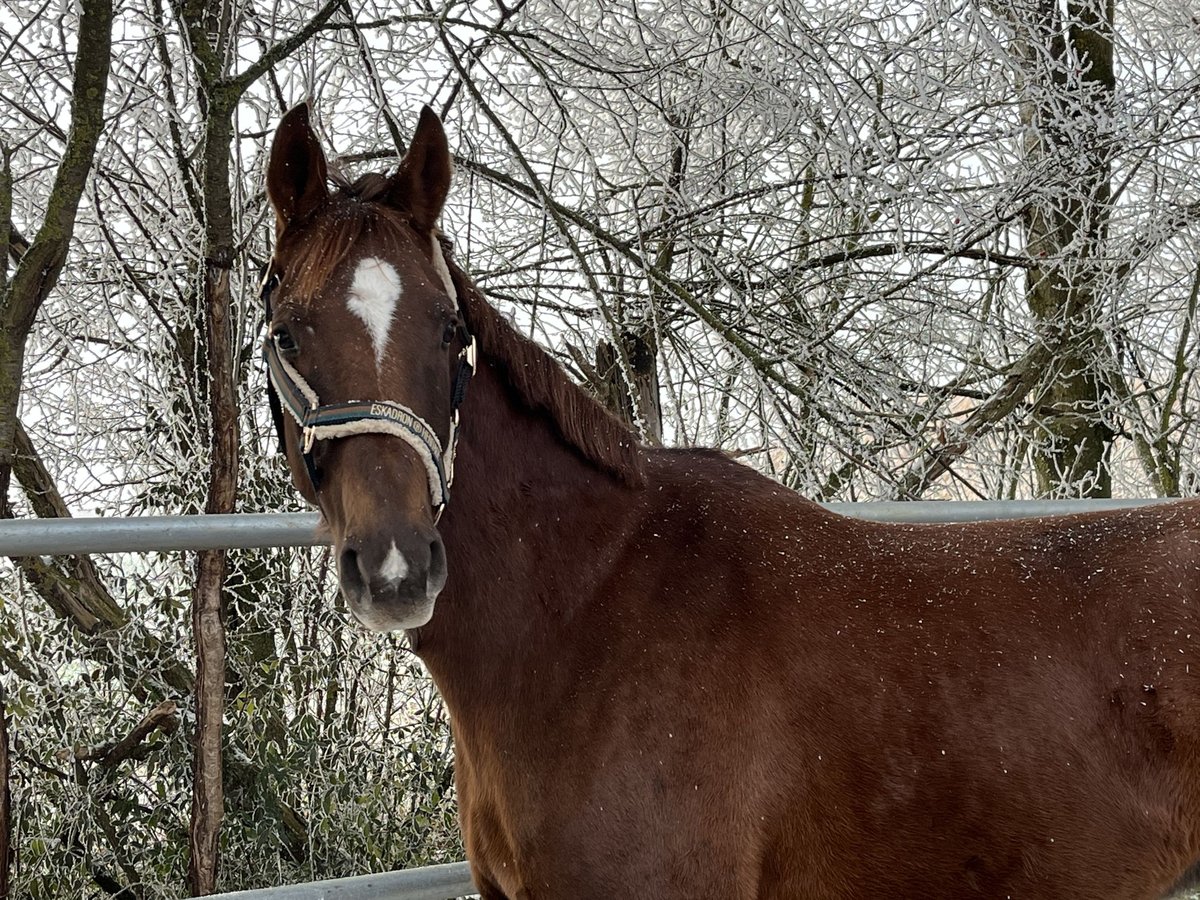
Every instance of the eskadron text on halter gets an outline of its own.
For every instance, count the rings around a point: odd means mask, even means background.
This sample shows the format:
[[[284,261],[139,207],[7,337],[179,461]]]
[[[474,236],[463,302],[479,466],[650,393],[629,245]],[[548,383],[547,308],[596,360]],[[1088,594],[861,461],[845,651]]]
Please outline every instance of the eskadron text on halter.
[[[391,400],[348,401],[322,405],[315,391],[279,351],[274,335],[268,332],[263,339],[263,353],[268,375],[268,398],[281,452],[286,452],[283,424],[283,409],[287,410],[301,430],[301,451],[307,474],[315,494],[320,482],[320,474],[313,456],[314,442],[372,433],[391,435],[402,439],[416,451],[426,468],[435,524],[445,507],[453,479],[460,407],[476,365],[476,342],[459,313],[456,293],[451,293],[460,320],[458,335],[463,344],[458,356],[459,362],[451,390],[451,416],[446,446],[442,446],[433,428],[409,407]],[[271,295],[281,279],[273,261],[263,279],[260,290],[268,331],[272,320]],[[447,288],[454,287],[447,276]]]

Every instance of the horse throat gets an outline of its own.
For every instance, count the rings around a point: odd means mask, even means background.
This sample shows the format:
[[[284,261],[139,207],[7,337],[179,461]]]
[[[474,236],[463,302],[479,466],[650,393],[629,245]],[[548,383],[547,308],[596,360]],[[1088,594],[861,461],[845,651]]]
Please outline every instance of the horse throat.
[[[584,605],[591,603],[632,530],[642,492],[592,464],[563,438],[549,414],[528,408],[519,402],[483,356],[462,409],[454,488],[439,528],[446,548],[449,576],[430,623],[413,635],[413,643],[453,708],[457,684],[481,681],[494,685],[515,674],[507,670],[550,649]]]

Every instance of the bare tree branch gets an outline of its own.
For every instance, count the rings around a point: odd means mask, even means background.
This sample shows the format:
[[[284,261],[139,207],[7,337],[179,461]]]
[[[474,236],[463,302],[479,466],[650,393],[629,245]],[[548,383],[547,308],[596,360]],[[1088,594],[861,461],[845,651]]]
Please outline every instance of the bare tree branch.
[[[26,341],[37,313],[56,282],[66,258],[79,204],[91,166],[103,123],[103,107],[110,65],[111,34],[113,14],[111,0],[81,0],[79,35],[71,100],[71,130],[46,207],[44,221],[0,296],[0,513],[7,508],[12,462],[17,404],[22,384]],[[11,173],[6,162],[1,192],[4,230],[9,231],[11,203]],[[9,235],[5,234],[5,250],[9,249]]]
[[[273,46],[256,61],[240,74],[230,79],[221,87],[237,98],[271,68],[287,58],[322,29],[327,21],[343,2],[343,0],[326,0],[305,26],[294,34]]]
[[[60,761],[71,759],[97,761],[99,769],[111,770],[124,761],[145,753],[144,741],[156,730],[171,735],[178,727],[177,703],[167,700],[158,704],[143,717],[126,736],[117,741],[93,747],[78,747],[68,751],[60,751]]]

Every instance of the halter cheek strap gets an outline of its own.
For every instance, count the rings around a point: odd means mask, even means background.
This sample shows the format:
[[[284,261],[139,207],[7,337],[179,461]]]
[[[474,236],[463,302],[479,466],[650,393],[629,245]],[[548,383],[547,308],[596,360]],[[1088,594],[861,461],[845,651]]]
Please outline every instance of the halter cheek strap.
[[[316,392],[282,354],[270,334],[264,339],[263,352],[268,374],[268,394],[281,452],[284,448],[283,411],[287,411],[301,429],[301,452],[308,477],[315,493],[320,484],[320,473],[315,464],[313,449],[317,440],[330,440],[364,434],[383,434],[401,438],[415,450],[426,470],[435,523],[445,508],[453,479],[460,407],[476,365],[476,342],[465,326],[459,326],[463,347],[451,391],[451,415],[447,441],[443,447],[436,433],[426,421],[407,406],[390,400],[351,401],[322,405]],[[270,323],[270,295],[279,282],[279,276],[270,270],[262,283],[261,293]]]

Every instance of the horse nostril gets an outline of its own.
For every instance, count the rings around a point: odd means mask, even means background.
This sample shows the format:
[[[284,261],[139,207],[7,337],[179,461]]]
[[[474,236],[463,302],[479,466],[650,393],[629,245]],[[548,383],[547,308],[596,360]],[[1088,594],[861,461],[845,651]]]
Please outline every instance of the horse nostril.
[[[343,590],[356,593],[360,593],[366,589],[367,583],[360,570],[360,555],[354,548],[344,548],[339,557],[339,575]]]

